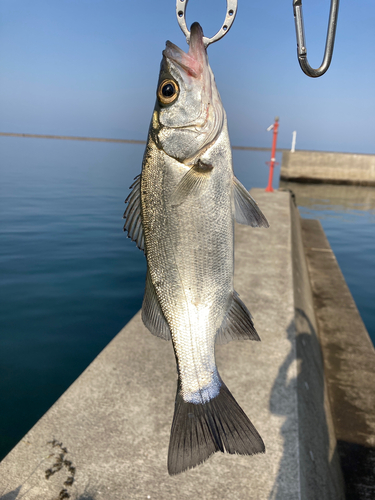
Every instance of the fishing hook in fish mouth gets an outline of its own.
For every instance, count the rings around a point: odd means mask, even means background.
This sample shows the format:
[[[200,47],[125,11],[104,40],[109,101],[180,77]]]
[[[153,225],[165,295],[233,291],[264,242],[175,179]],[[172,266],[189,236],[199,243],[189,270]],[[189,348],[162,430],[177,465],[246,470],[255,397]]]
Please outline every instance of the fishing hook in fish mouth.
[[[238,0],[227,0],[227,10],[224,22],[222,26],[218,32],[211,38],[203,37],[203,42],[206,49],[209,45],[219,40],[227,34],[231,27],[235,18],[237,10],[237,6]],[[186,38],[188,45],[190,41],[190,32],[187,27],[186,23],[185,14],[187,6],[189,0],[176,0],[176,12],[178,23]]]

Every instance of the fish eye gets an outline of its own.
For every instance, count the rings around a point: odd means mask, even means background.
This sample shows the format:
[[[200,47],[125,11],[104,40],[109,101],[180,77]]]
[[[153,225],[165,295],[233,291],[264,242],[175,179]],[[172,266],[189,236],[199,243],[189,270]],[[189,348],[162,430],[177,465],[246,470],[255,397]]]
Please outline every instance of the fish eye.
[[[157,94],[159,101],[163,104],[169,104],[175,101],[178,96],[179,90],[177,83],[173,80],[169,79],[170,80],[164,80],[159,86]]]

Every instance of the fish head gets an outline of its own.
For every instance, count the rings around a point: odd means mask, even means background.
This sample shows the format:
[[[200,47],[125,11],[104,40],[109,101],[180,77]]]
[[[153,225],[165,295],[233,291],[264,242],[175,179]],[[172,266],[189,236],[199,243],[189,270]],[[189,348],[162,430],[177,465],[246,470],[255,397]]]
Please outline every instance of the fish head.
[[[188,54],[174,44],[168,41],[163,52],[157,92],[157,100],[151,127],[151,131],[157,145],[168,155],[188,165],[194,164],[197,160],[216,140],[222,130],[225,114],[212,71],[209,65],[206,49],[203,40],[203,30],[197,22],[191,26],[190,44]]]

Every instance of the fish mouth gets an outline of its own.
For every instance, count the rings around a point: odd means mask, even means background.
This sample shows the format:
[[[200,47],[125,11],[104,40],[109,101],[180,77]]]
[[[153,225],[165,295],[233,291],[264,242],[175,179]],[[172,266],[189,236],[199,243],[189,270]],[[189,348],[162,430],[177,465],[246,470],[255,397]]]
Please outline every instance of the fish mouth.
[[[199,78],[202,76],[207,58],[206,49],[203,40],[203,31],[199,23],[196,22],[191,25],[189,50],[188,53],[185,52],[173,43],[169,41],[166,42],[166,48],[163,52],[163,55],[174,62],[190,76],[195,78]]]

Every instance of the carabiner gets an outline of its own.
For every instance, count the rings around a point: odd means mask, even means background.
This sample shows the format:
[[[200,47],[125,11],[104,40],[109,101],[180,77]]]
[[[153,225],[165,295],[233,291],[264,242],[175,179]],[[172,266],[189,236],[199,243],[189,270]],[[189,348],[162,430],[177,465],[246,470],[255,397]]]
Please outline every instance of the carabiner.
[[[328,69],[331,62],[335,38],[339,4],[339,0],[331,0],[331,4],[324,57],[321,65],[319,68],[315,69],[310,66],[307,60],[307,51],[305,41],[304,29],[302,11],[302,0],[293,0],[293,4],[297,42],[297,53],[300,66],[305,74],[311,77],[321,77]]]
[[[236,15],[237,9],[237,0],[227,0],[227,11],[225,19],[223,24],[219,31],[211,38],[203,37],[203,41],[206,48],[210,44],[215,42],[222,38],[230,29],[232,25]],[[190,41],[190,33],[187,27],[185,17],[185,12],[188,4],[188,0],[177,0],[176,5],[176,12],[178,23],[181,29],[185,35],[188,45]]]

